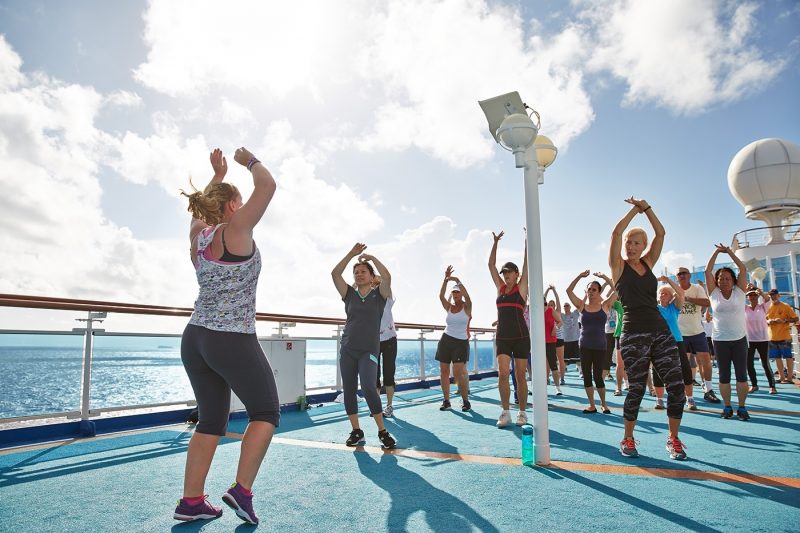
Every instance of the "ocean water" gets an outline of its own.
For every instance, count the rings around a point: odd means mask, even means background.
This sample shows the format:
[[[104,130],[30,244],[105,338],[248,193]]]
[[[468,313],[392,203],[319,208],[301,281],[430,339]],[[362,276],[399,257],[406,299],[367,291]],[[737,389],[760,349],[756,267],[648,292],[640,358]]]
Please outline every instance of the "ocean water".
[[[83,347],[83,335],[0,334],[0,418],[7,418],[79,410],[80,405]],[[191,400],[194,396],[180,359],[180,337],[136,337],[96,336],[94,340],[90,401],[90,408],[94,409]],[[334,387],[336,382],[336,345],[334,340],[311,340],[307,341],[306,362],[306,387],[310,389],[320,387]],[[420,340],[399,340],[396,379],[412,378],[420,375]],[[426,377],[439,376],[438,362],[434,360],[437,340],[424,341]],[[493,366],[492,340],[478,341],[478,365],[482,370]],[[471,353],[468,369],[474,369],[475,353]]]

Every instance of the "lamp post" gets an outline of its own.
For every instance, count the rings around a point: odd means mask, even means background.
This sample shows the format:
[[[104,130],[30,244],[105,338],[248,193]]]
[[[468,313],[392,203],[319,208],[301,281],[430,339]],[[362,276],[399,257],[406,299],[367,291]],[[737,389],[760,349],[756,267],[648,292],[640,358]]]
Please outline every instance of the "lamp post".
[[[531,389],[533,393],[533,421],[535,440],[534,462],[538,465],[550,464],[550,448],[547,397],[546,368],[543,291],[543,271],[541,257],[541,239],[538,185],[544,182],[544,171],[555,159],[558,152],[548,137],[538,135],[540,118],[537,112],[531,109],[531,114],[536,116],[536,125],[526,112],[529,108],[522,102],[518,92],[513,92],[478,102],[486,116],[491,134],[500,145],[514,154],[516,168],[524,168],[524,187],[528,244],[528,261],[529,271],[528,280],[530,303],[530,330],[532,364]]]

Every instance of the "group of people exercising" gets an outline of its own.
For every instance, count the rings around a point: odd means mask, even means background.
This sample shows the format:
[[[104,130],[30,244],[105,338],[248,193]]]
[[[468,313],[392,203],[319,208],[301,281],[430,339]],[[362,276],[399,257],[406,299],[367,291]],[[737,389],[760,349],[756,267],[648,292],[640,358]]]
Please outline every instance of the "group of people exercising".
[[[727,246],[718,245],[705,270],[708,299],[687,285],[683,270],[678,272],[678,284],[662,276],[665,286],[660,291],[653,270],[663,247],[665,230],[647,201],[631,197],[624,201],[631,206],[613,229],[609,253],[610,277],[598,271],[581,297],[574,292],[579,281],[590,276],[589,269],[577,275],[566,291],[576,311],[561,313],[558,305],[545,305],[546,359],[558,393],[564,370],[559,367],[559,330],[580,323],[578,342],[583,378],[589,404],[584,413],[598,413],[593,394],[598,393],[601,412],[610,413],[605,397],[604,370],[608,345],[608,316],[616,308],[611,340],[618,328],[619,366],[623,366],[628,388],[623,410],[624,432],[619,451],[626,457],[638,457],[634,430],[652,366],[654,385],[667,391],[666,412],[669,426],[666,447],[671,459],[686,460],[686,451],[679,437],[680,421],[694,379],[685,346],[700,342],[699,333],[682,338],[678,320],[686,304],[714,308],[712,336],[719,369],[719,385],[724,404],[722,417],[732,418],[730,363],[735,367],[738,418],[746,421],[748,326],[744,299],[751,298],[751,314],[763,312],[772,325],[796,322],[778,303],[769,309],[756,301],[763,294],[746,284],[746,267]],[[252,486],[281,416],[274,376],[258,342],[255,330],[255,296],[261,261],[252,231],[264,214],[277,187],[271,173],[244,147],[237,149],[233,159],[252,173],[254,188],[246,203],[236,187],[224,181],[228,163],[219,148],[209,155],[214,174],[210,183],[201,191],[186,193],[193,218],[190,227],[190,254],[200,289],[193,314],[183,334],[181,356],[196,397],[200,419],[188,445],[183,493],[173,517],[184,521],[217,518],[223,509],[210,503],[204,492],[205,482],[219,439],[226,434],[231,390],[243,401],[250,419],[242,441],[235,482],[221,498],[245,523],[258,524],[252,504]],[[394,366],[398,343],[391,312],[393,301],[390,272],[380,260],[366,252],[367,246],[357,242],[331,271],[333,283],[344,303],[346,318],[339,356],[345,411],[352,427],[345,444],[356,447],[366,441],[359,422],[357,393],[359,381],[381,445],[389,450],[397,444],[384,425],[384,418],[393,416]],[[526,243],[522,271],[510,261],[497,268],[497,246],[504,234],[494,234],[488,265],[497,293],[496,351],[501,412],[496,425],[503,428],[511,422],[509,377],[513,374],[519,411],[516,424],[525,424],[528,392],[525,376],[530,355],[530,334],[525,310],[529,292]],[[461,411],[471,410],[466,366],[472,302],[465,286],[448,265],[438,297],[446,314],[446,326],[435,355],[440,364],[443,398],[440,410],[450,409],[450,365],[461,397]],[[655,234],[651,243],[644,228],[627,228],[640,213],[647,218]],[[379,355],[384,354],[384,384],[388,398],[385,409],[380,401]],[[726,267],[713,271],[719,253],[729,254],[739,272]],[[344,277],[344,271],[354,259],[351,284]],[[700,372],[710,392],[710,370]]]

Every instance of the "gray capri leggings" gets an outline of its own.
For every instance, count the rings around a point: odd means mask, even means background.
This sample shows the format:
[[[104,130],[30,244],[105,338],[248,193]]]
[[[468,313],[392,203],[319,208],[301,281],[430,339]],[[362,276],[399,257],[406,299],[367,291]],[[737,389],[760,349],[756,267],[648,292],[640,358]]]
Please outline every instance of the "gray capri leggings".
[[[215,331],[189,323],[184,331],[181,344],[181,358],[194,392],[198,407],[199,419],[195,432],[223,436],[226,432],[230,408],[231,388],[245,406],[250,421],[264,421],[279,426],[280,410],[276,383],[271,368],[255,334]]]
[[[378,361],[377,355],[366,351],[354,350],[342,345],[340,351],[340,368],[342,380],[345,410],[348,415],[357,414],[358,410],[357,390],[359,378],[362,385],[362,392],[372,415],[382,414],[382,404],[375,385],[377,379]]]

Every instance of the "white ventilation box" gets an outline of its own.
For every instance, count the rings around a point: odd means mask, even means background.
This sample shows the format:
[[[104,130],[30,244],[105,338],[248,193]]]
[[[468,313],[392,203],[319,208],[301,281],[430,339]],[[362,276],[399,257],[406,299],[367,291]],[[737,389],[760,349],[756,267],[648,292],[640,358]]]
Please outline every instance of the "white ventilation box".
[[[282,405],[297,403],[298,397],[305,395],[306,339],[285,338],[277,339],[269,337],[259,338],[260,344],[266,355],[274,374],[278,390],[279,402]],[[237,396],[231,393],[231,411],[237,411],[244,410],[244,406]]]

